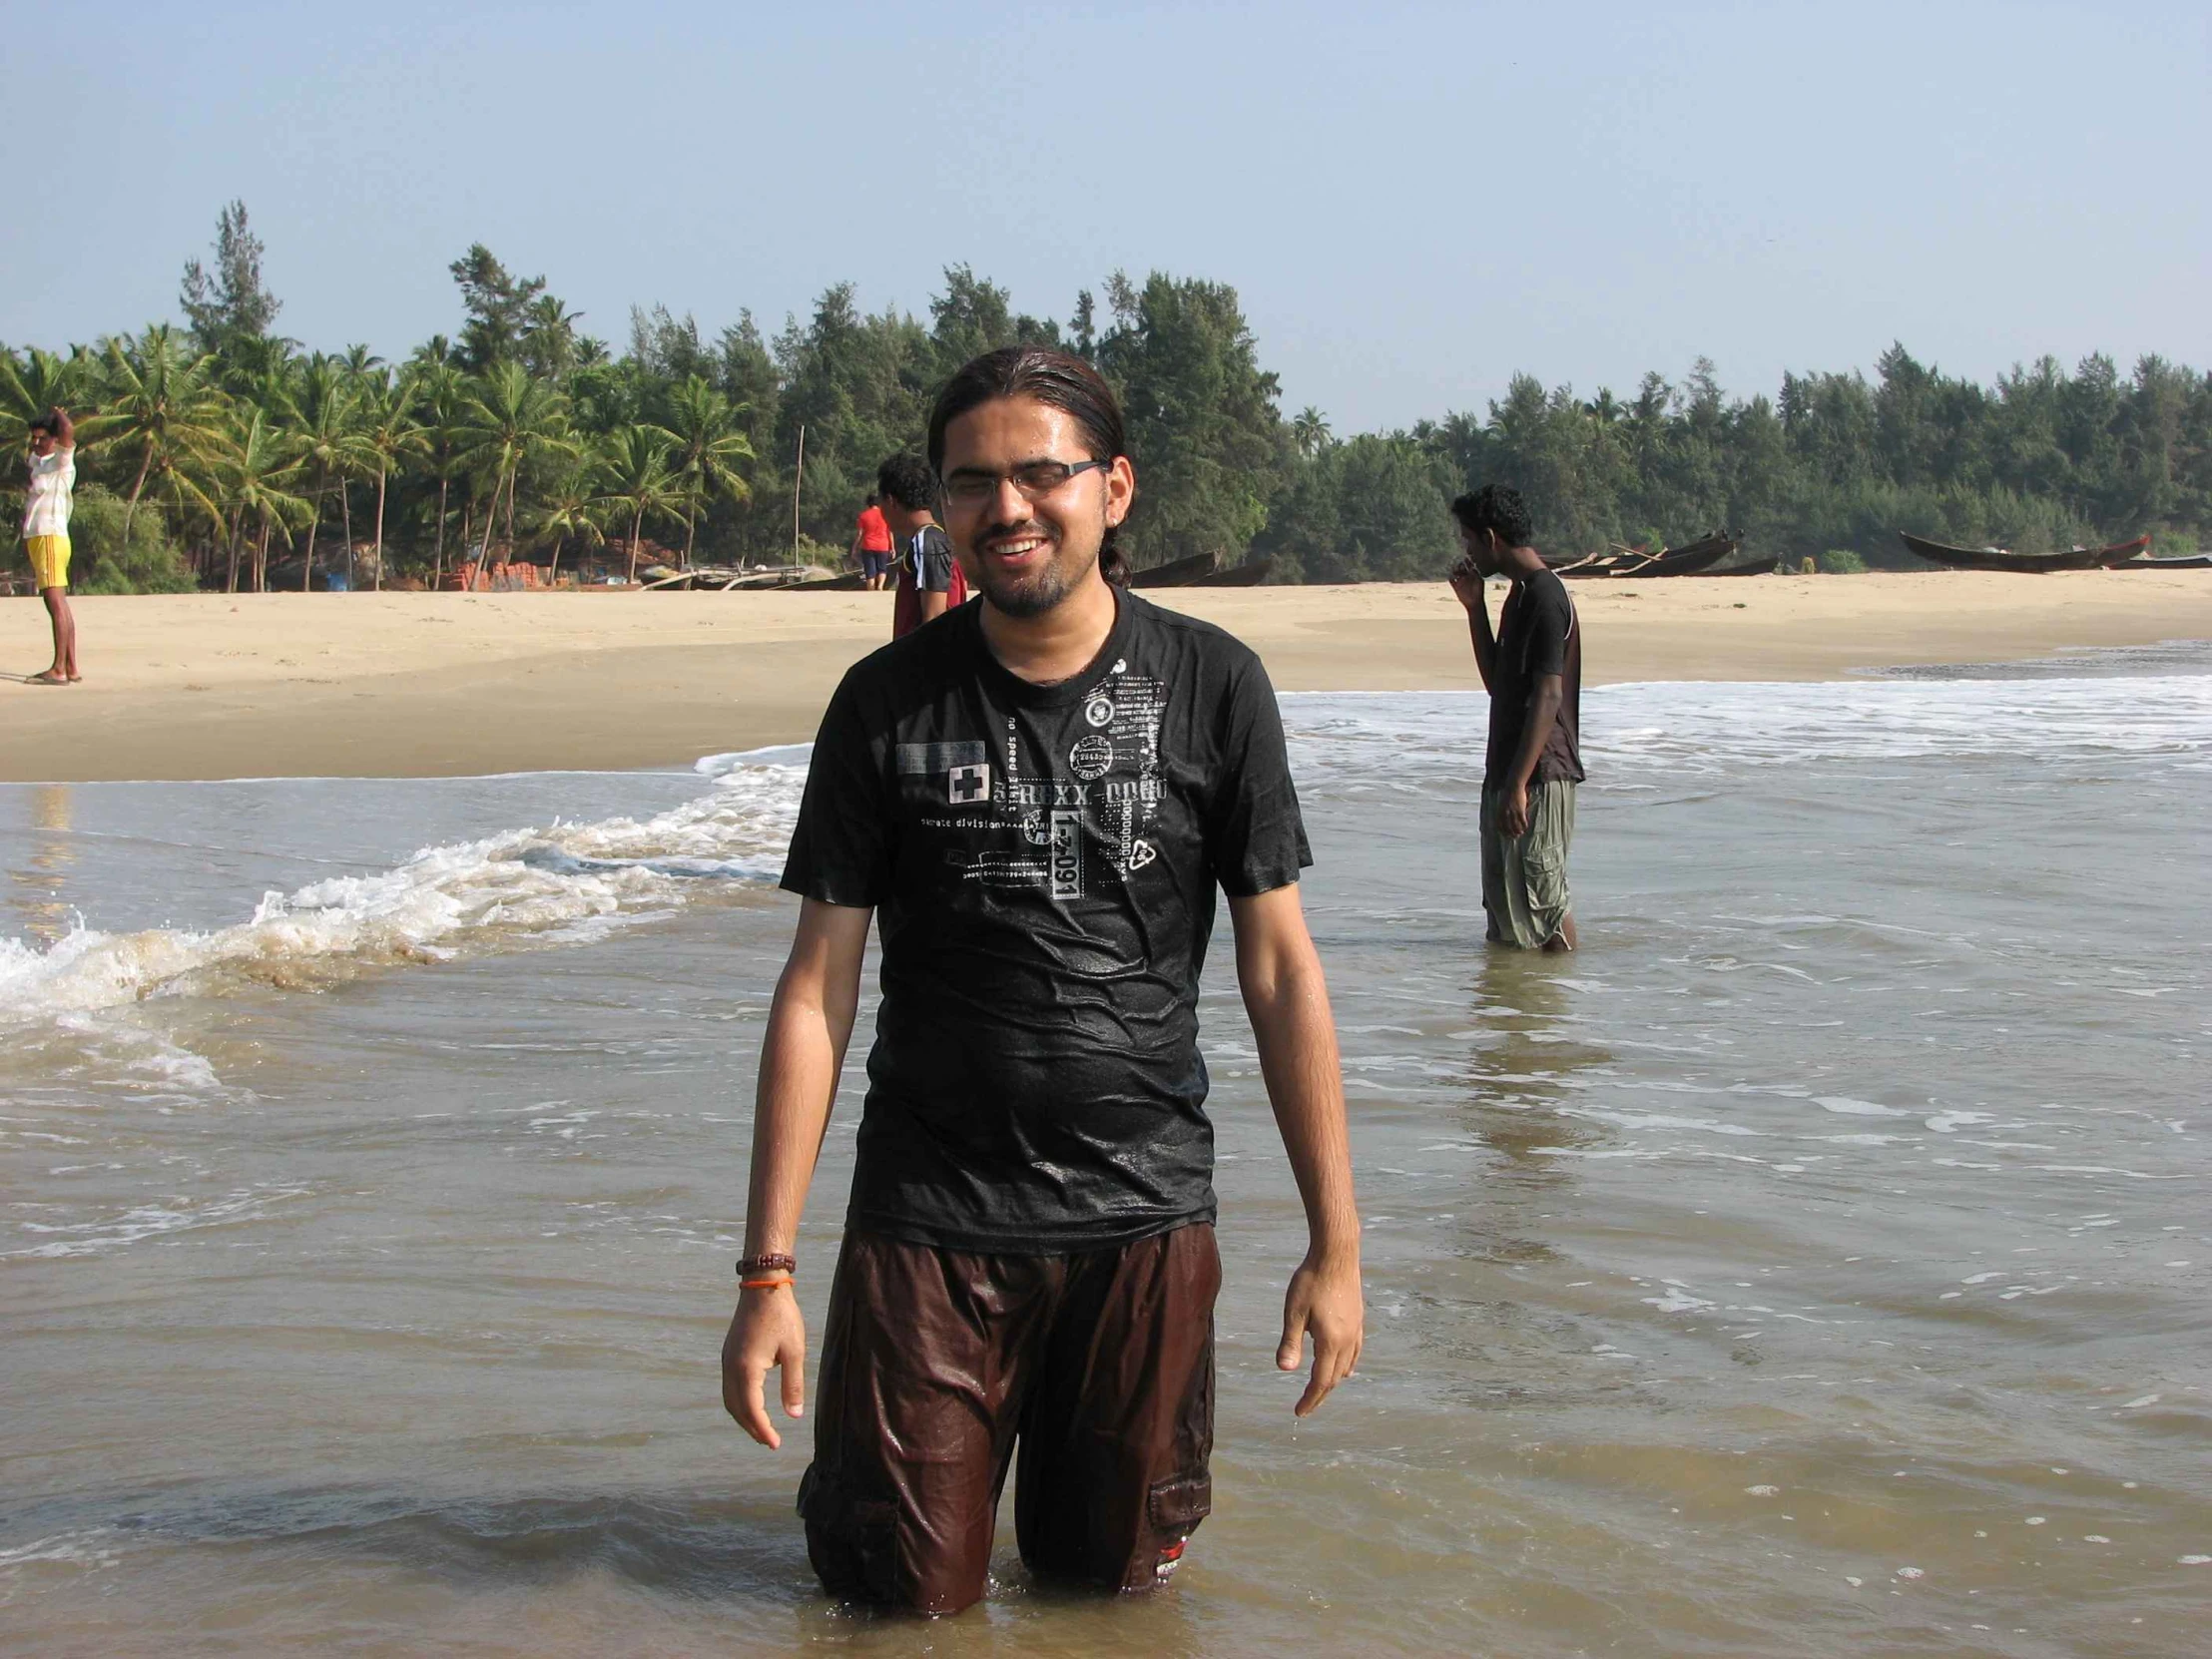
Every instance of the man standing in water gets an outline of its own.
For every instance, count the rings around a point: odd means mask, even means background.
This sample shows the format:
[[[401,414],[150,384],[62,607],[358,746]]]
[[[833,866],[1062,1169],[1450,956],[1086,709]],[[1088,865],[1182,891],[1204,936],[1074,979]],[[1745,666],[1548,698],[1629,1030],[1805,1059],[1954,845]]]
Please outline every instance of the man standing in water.
[[[1296,885],[1308,851],[1273,692],[1255,655],[1217,628],[1159,609],[1107,581],[1136,483],[1114,394],[1081,358],[1015,346],[974,359],[946,385],[929,420],[929,450],[954,540],[984,597],[854,666],[826,711],[783,883],[805,900],[763,1044],[740,1302],[722,1355],[725,1407],[762,1444],[781,1443],[764,1405],[765,1373],[780,1367],[785,1411],[801,1413],[806,1335],[792,1284],[797,1230],[855,1013],[870,913],[879,914],[882,990],[842,1247],[829,1304],[813,1461],[799,1492],[814,1567],[832,1594],[949,1614],[983,1594],[998,1495],[1019,1441],[1016,1520],[1022,1558],[1038,1575],[1131,1592],[1164,1583],[1211,1504],[1216,1205],[1195,1004],[1219,886],[1228,893],[1241,988],[1309,1226],[1310,1249],[1290,1282],[1277,1366],[1296,1371],[1309,1333],[1315,1362],[1295,1410],[1309,1413],[1354,1367],[1364,1336],[1358,1230],[1334,1021]]]
[[[893,640],[965,601],[965,583],[954,558],[952,544],[933,516],[937,485],[927,463],[914,454],[900,454],[884,462],[878,472],[878,488],[899,553],[893,611]]]
[[[25,513],[21,527],[36,587],[49,615],[54,646],[54,662],[47,671],[29,678],[32,684],[65,685],[81,680],[76,659],[76,628],[67,596],[71,550],[69,528],[76,474],[73,418],[65,409],[55,406],[50,413],[31,422]]]
[[[1563,582],[1532,549],[1532,521],[1521,495],[1507,486],[1489,485],[1451,503],[1465,555],[1450,574],[1450,586],[1467,611],[1475,661],[1491,701],[1479,821],[1483,899],[1490,941],[1561,953],[1577,947],[1565,861],[1573,833],[1576,786],[1584,779],[1578,751],[1581,644],[1577,616]],[[1512,584],[1493,637],[1486,605],[1484,578],[1507,575]]]

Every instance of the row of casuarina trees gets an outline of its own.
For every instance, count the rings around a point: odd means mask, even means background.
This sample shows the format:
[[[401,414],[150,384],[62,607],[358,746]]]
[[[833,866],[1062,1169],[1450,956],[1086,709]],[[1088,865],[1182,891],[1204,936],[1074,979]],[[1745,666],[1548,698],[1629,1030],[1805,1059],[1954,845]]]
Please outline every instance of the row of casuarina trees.
[[[358,346],[343,354],[303,353],[281,338],[243,338],[221,352],[201,349],[194,333],[157,324],[67,353],[0,351],[0,440],[21,451],[29,422],[58,405],[76,418],[80,475],[124,499],[122,547],[134,547],[132,524],[151,511],[178,544],[202,588],[264,591],[274,552],[302,554],[301,586],[313,587],[317,559],[351,563],[358,536],[368,542],[373,586],[384,585],[387,509],[402,488],[416,522],[412,542],[429,541],[432,584],[461,562],[549,549],[556,573],[562,553],[626,541],[631,576],[646,527],[680,535],[687,567],[700,517],[714,498],[745,499],[752,448],[729,397],[697,374],[667,387],[653,419],[583,430],[559,384],[510,359],[467,369],[441,339],[394,367]]]

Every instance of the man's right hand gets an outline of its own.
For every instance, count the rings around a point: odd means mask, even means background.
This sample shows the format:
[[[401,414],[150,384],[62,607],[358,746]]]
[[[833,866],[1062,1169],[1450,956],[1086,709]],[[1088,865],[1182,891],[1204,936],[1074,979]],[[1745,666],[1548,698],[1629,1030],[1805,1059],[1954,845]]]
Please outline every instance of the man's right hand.
[[[805,1326],[794,1289],[789,1284],[777,1289],[742,1291],[722,1352],[723,1402],[727,1411],[751,1437],[774,1450],[782,1441],[769,1417],[765,1401],[765,1374],[774,1367],[782,1370],[782,1403],[787,1416],[796,1419],[804,1414]]]
[[[1473,568],[1469,561],[1462,559],[1453,565],[1447,579],[1454,594],[1470,612],[1483,604],[1484,587],[1483,578]]]

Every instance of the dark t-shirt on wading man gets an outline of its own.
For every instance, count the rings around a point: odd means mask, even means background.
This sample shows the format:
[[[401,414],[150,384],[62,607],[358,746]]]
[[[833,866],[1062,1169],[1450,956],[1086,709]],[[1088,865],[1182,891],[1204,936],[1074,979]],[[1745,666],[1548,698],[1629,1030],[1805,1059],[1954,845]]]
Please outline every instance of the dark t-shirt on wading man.
[[[1577,618],[1563,580],[1549,571],[1516,579],[1500,614],[1490,706],[1484,788],[1501,789],[1507,784],[1524,735],[1529,700],[1539,677],[1555,673],[1563,678],[1562,698],[1552,731],[1547,736],[1530,784],[1584,781],[1578,748],[1581,645]]]
[[[1215,887],[1247,897],[1292,883],[1310,859],[1273,691],[1255,654],[1220,630],[1119,591],[1115,629],[1090,667],[1056,686],[1031,686],[999,665],[982,637],[978,605],[963,607],[860,662],[846,676],[826,712],[782,885],[819,901],[877,907],[882,991],[846,1227],[950,1249],[1051,1255],[1107,1247],[1214,1218],[1213,1144],[1195,1005],[1215,912]]]

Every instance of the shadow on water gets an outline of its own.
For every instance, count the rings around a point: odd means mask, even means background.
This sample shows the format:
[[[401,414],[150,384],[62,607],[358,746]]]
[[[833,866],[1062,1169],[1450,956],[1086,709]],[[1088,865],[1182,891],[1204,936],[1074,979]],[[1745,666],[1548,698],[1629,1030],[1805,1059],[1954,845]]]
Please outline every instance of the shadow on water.
[[[680,1618],[788,1617],[791,1642],[846,1642],[869,1630],[895,1645],[914,1627],[960,1636],[962,1652],[1017,1651],[1026,1655],[1115,1652],[1128,1637],[1162,1659],[1211,1651],[1194,1610],[1173,1594],[1129,1600],[1086,1587],[1031,1579],[1013,1556],[1003,1526],[985,1602],[947,1621],[831,1600],[822,1591],[808,1561],[804,1531],[788,1493],[740,1496],[567,1494],[482,1498],[369,1485],[237,1490],[151,1498],[60,1498],[0,1513],[0,1553],[58,1538],[97,1539],[102,1553],[138,1548],[179,1553],[192,1577],[242,1573],[241,1547],[260,1559],[243,1580],[293,1586],[363,1568],[385,1587],[405,1578],[495,1606],[518,1590],[540,1594],[607,1579]],[[776,1635],[754,1625],[748,1639]]]
[[[71,1499],[32,1505],[7,1517],[3,1535],[15,1539],[98,1529],[121,1539],[177,1547],[254,1544],[312,1558],[362,1556],[442,1581],[547,1584],[585,1573],[608,1574],[641,1589],[698,1600],[763,1599],[795,1604],[815,1597],[801,1532],[788,1499],[564,1495],[482,1498],[368,1487],[333,1487],[225,1492],[125,1504]]]

